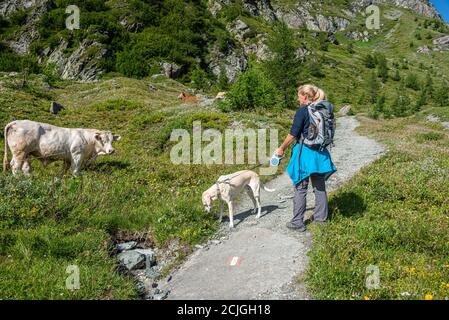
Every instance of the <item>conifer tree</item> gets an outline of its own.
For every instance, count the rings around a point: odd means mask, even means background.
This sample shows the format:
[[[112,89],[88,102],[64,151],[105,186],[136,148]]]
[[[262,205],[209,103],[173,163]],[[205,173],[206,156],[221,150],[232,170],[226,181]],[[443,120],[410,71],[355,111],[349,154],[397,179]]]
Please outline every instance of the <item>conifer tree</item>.
[[[267,44],[272,53],[272,59],[266,62],[266,68],[271,81],[276,85],[282,97],[282,106],[293,108],[296,106],[296,87],[299,75],[300,65],[300,61],[296,54],[297,47],[295,43],[294,33],[287,25],[285,22],[277,22],[274,27],[274,32],[269,38]]]

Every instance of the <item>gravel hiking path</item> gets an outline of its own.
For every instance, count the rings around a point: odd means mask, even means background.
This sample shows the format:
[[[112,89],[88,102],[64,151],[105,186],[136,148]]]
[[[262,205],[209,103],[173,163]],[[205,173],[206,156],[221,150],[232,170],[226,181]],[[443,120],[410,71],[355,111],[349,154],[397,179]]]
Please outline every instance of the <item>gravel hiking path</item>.
[[[173,272],[169,278],[160,282],[162,289],[171,291],[167,299],[184,299],[188,300],[217,299],[221,300],[242,299],[311,299],[304,282],[304,278],[308,263],[308,253],[312,244],[312,235],[310,231],[301,233],[287,229],[286,224],[292,217],[292,206],[293,187],[288,174],[284,173],[268,183],[266,187],[277,189],[271,193],[261,190],[262,216],[258,221],[251,212],[252,203],[245,193],[238,204],[234,216],[235,228],[229,231],[227,215],[224,216],[223,223],[215,238],[198,247],[177,270]],[[375,141],[359,135],[354,130],[359,124],[355,117],[338,117],[335,144],[331,151],[332,158],[337,167],[337,171],[327,182],[327,192],[335,190],[362,168],[382,155],[385,151],[384,147]],[[312,214],[314,201],[311,185],[309,191],[306,219]]]

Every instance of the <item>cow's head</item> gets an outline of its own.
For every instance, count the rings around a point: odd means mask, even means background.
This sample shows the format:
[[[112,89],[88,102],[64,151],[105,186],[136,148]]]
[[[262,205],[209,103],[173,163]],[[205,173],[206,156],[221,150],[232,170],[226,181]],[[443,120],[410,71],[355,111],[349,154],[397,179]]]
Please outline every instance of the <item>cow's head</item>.
[[[121,139],[121,137],[116,135],[114,135],[109,131],[100,131],[95,133],[96,151],[98,155],[107,154],[109,155],[114,153],[115,149],[113,148],[112,143]]]

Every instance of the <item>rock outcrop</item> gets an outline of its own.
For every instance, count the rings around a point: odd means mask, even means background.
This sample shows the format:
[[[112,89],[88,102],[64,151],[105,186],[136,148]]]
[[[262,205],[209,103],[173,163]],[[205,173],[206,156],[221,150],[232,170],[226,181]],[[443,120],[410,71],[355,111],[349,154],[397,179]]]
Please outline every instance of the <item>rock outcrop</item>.
[[[13,13],[19,10],[28,9],[29,9],[34,5],[34,1],[32,0],[2,0],[0,3],[0,16],[5,17],[9,16]]]
[[[438,38],[434,39],[433,38],[433,43],[435,46],[434,50],[437,51],[449,51],[449,35],[445,35]]]
[[[359,0],[355,1],[352,1],[352,12],[361,12],[367,7],[372,4],[383,4],[388,3],[396,5],[396,6],[412,10],[413,11],[424,16],[431,18],[441,19],[441,17],[432,4],[427,0]]]
[[[270,0],[244,0],[243,3],[244,8],[252,15],[255,16],[262,16],[265,20],[269,21],[273,21],[277,20],[277,18],[272,6]]]
[[[222,76],[222,71],[226,76],[229,82],[234,82],[239,74],[247,68],[248,61],[247,57],[243,52],[238,49],[234,48],[230,48],[227,52],[222,52],[216,47],[212,49],[209,67],[213,74],[217,77]]]
[[[270,0],[242,0],[243,8],[253,16],[259,16],[263,17],[266,21],[273,21],[278,20],[272,6]],[[219,11],[222,10],[225,6],[233,4],[231,0],[208,0],[208,8],[212,15],[216,17]]]
[[[4,17],[8,17],[12,14],[20,10],[24,10],[29,11],[25,25],[22,26],[15,36],[15,40],[9,42],[9,46],[16,52],[21,55],[29,54],[29,48],[32,42],[36,40],[39,36],[36,25],[42,15],[51,9],[53,5],[53,0],[3,0],[0,4],[0,16]]]
[[[406,8],[428,17],[442,19],[438,13],[428,0],[352,0],[346,5],[342,5],[340,13],[327,14],[322,1],[298,1],[286,3],[281,1],[263,0],[241,0],[240,4],[242,9],[252,16],[261,18],[269,23],[282,20],[291,28],[295,29],[304,28],[317,32],[328,32],[330,40],[335,39],[334,34],[339,31],[345,31],[348,37],[357,41],[369,41],[373,34],[349,27],[354,17],[363,12],[366,7],[372,4],[379,4],[390,3],[402,8]],[[238,18],[226,27],[233,40],[229,47],[221,51],[215,46],[209,49],[208,66],[214,75],[219,76],[224,72],[229,81],[234,81],[240,72],[246,69],[249,55],[255,55],[258,60],[265,60],[271,55],[265,41],[267,35],[255,27],[249,26],[244,18]],[[72,79],[82,81],[93,81],[102,73],[101,62],[108,55],[108,51],[103,43],[85,39],[71,54],[67,54],[69,44],[63,40],[57,48],[45,49],[41,55],[41,61],[48,64],[54,64],[58,72],[63,79]],[[21,55],[29,53],[30,46],[39,36],[37,29],[37,23],[42,15],[55,6],[54,0],[3,0],[0,4],[0,16],[8,17],[19,10],[27,10],[27,21],[17,32],[13,39],[9,42],[9,46]],[[238,5],[235,1],[227,0],[208,0],[208,9],[215,18],[227,6],[234,6]],[[125,15],[119,18],[120,24],[129,32],[139,32],[145,27],[142,23],[131,17]],[[182,66],[178,66],[170,62],[161,61],[161,68],[164,75],[170,78],[176,78],[181,71]],[[434,50],[441,51],[449,49],[447,38],[434,39]],[[395,20],[400,16],[401,11],[397,9],[389,9],[384,14],[385,18]],[[298,50],[298,56],[304,58],[310,52]],[[421,52],[425,53],[427,48],[420,48]]]
[[[63,80],[64,79],[77,80],[83,82],[95,81],[103,71],[100,65],[102,59],[106,57],[107,51],[103,44],[90,40],[84,40],[74,52],[67,57],[64,52],[67,48],[67,42],[63,39],[59,45],[55,50],[51,51],[49,48],[44,51],[41,61],[46,60],[45,62],[49,65],[51,64],[55,65],[57,71]]]

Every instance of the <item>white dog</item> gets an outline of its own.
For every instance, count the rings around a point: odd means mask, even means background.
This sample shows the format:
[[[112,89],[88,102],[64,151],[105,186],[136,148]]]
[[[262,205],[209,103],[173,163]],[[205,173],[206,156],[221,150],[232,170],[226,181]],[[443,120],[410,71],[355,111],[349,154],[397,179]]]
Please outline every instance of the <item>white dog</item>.
[[[223,211],[223,200],[227,203],[229,211],[229,221],[230,219],[229,227],[232,228],[234,227],[233,217],[234,201],[236,195],[241,194],[244,188],[245,190],[253,202],[254,206],[254,213],[257,209],[257,218],[260,218],[261,213],[260,196],[260,190],[261,182],[257,173],[249,170],[244,170],[225,176],[220,176],[216,183],[202,194],[202,201],[206,211],[210,213],[212,206],[212,201],[220,199],[220,221],[222,221]],[[276,190],[269,189],[263,186],[264,190],[269,192],[273,192]]]

